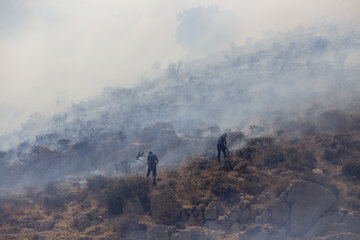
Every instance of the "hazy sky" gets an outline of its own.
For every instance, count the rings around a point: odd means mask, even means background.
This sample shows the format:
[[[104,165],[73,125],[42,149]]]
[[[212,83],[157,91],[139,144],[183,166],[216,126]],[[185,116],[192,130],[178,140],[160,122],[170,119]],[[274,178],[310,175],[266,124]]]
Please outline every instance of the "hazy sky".
[[[232,0],[112,0],[0,0],[0,134],[16,128],[34,112],[51,114],[73,102],[78,102],[100,94],[105,86],[116,86],[129,87],[134,85],[141,76],[150,76],[159,70],[166,68],[169,62],[175,62],[201,56],[213,50],[228,48],[234,43],[241,45],[248,38],[261,38],[264,32],[271,31],[277,32],[290,30],[299,26],[306,26],[322,23],[341,24],[345,23],[357,26],[360,22],[360,0],[254,0],[250,1]]]

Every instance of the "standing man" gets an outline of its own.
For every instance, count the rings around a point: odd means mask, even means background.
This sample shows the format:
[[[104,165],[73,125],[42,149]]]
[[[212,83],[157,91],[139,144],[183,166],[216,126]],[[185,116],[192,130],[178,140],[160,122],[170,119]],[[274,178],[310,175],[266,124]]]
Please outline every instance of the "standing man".
[[[220,157],[222,151],[224,156],[225,160],[227,157],[227,151],[226,153],[227,147],[227,143],[226,141],[227,133],[223,133],[219,139],[218,138],[217,148],[218,152],[217,159],[217,160],[220,164]]]
[[[159,161],[156,155],[149,151],[147,159],[148,170],[147,171],[146,177],[150,177],[149,176],[152,171],[153,179],[153,185],[156,185],[156,167]]]

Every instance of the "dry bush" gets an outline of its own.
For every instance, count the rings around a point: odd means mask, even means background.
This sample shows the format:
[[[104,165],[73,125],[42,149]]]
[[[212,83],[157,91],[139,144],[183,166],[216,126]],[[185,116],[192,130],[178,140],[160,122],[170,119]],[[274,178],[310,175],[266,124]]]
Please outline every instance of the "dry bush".
[[[314,156],[312,152],[303,148],[299,146],[295,147],[291,146],[292,147],[286,147],[285,150],[285,157],[286,161],[284,163],[285,166],[290,169],[300,171],[304,171],[308,169],[312,169],[315,167],[315,163],[316,161]]]
[[[235,194],[240,192],[239,186],[240,186],[239,182],[234,178],[230,177],[224,173],[220,172],[216,174],[216,176],[212,180],[210,184],[210,191],[217,196],[221,197],[226,198],[233,196]]]
[[[246,146],[240,149],[235,151],[235,155],[239,157],[243,158],[247,160],[252,161],[256,158],[257,148],[253,146]]]
[[[360,178],[360,161],[357,159],[350,159],[352,160],[348,160],[344,163],[343,170],[344,175],[345,175],[353,179],[359,180]]]
[[[100,175],[95,175],[97,176],[92,176],[86,179],[86,186],[89,191],[93,192],[97,192],[101,191],[106,188],[106,187],[114,180],[107,177]]]
[[[104,192],[105,194],[105,199],[106,205],[108,209],[111,214],[122,214],[122,207],[126,199],[130,198],[132,196],[137,195],[144,209],[144,210],[148,211],[150,206],[149,199],[149,190],[150,192],[149,184],[146,178],[134,176],[135,177],[130,177],[116,180],[105,188]]]

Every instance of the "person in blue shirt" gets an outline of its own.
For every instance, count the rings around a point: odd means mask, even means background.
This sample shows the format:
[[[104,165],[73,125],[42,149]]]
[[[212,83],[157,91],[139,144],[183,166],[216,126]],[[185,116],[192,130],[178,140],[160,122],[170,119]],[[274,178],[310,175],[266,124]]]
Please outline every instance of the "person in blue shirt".
[[[148,167],[146,177],[150,177],[149,176],[152,171],[153,179],[153,185],[156,185],[156,168],[159,161],[157,156],[150,151],[149,151],[147,159],[147,163]]]

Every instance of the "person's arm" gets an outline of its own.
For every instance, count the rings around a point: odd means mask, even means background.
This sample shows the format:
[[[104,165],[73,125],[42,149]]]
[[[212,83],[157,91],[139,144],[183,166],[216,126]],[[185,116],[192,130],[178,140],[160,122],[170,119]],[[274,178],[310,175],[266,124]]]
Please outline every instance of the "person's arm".
[[[159,161],[156,155],[156,165],[157,165]]]
[[[147,165],[150,165],[150,160],[148,155],[147,160]]]

